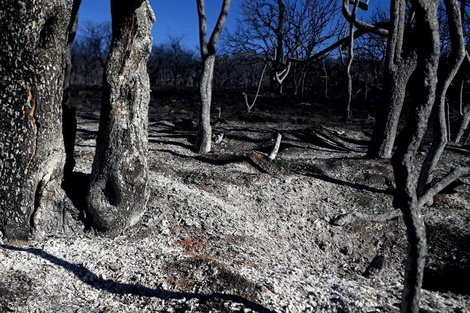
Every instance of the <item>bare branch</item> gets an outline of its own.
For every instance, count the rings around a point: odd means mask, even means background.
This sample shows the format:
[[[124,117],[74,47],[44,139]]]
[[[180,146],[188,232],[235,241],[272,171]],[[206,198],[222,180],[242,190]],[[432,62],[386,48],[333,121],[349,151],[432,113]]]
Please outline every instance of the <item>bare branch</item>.
[[[247,108],[248,113],[250,113],[255,104],[257,99],[259,95],[260,90],[264,74],[267,66],[265,65],[261,74],[256,93],[253,101],[251,105],[248,102],[248,97],[246,93],[243,93],[243,94]]]
[[[231,3],[231,0],[224,0],[222,6],[222,7],[217,20],[216,25],[213,31],[208,44],[211,49],[215,49],[215,45],[223,29],[226,19],[228,15]]]
[[[452,170],[438,181],[428,188],[424,194],[420,197],[418,202],[420,206],[424,206],[427,203],[431,201],[433,197],[444,189],[456,180],[462,177],[469,176],[470,174],[470,167],[457,167]]]
[[[356,18],[355,14],[354,14],[349,10],[350,0],[343,0],[342,11],[343,16],[344,16],[349,23],[354,23],[358,28],[366,30],[368,32],[376,33],[376,34],[384,36],[388,36],[389,34],[389,30],[384,28],[379,27],[376,25],[367,23]]]

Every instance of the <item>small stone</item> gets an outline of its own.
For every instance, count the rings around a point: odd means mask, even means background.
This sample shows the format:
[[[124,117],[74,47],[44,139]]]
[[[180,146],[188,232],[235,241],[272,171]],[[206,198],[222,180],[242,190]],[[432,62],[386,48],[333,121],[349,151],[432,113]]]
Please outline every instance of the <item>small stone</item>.
[[[372,261],[366,270],[363,275],[368,278],[373,278],[379,275],[382,271],[385,265],[385,256],[381,255],[377,255]]]

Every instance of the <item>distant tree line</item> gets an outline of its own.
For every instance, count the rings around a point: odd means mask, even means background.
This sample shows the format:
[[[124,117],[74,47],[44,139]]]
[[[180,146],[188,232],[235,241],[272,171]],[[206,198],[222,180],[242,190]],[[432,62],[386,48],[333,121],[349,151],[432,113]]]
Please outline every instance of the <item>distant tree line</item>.
[[[303,96],[323,97],[340,100],[345,94],[346,79],[339,49],[332,50],[315,60],[294,63],[286,65],[289,58],[300,60],[306,59],[335,41],[340,34],[339,12],[338,3],[307,0],[304,4],[291,5],[285,9],[288,13],[282,22],[283,32],[278,34],[268,32],[274,27],[258,25],[255,15],[257,7],[270,4],[270,11],[276,11],[272,1],[257,1],[244,2],[242,18],[237,29],[222,34],[214,70],[213,87],[217,89],[231,89],[249,91],[257,88],[263,68],[267,65],[270,75],[265,76],[261,83],[261,90]],[[165,43],[154,44],[148,62],[148,71],[152,88],[198,88],[201,66],[200,57],[196,51],[184,45],[184,36],[169,36]],[[110,23],[102,23],[86,22],[72,45],[72,62],[71,85],[102,85],[103,72],[111,36]],[[377,94],[381,87],[381,69],[383,58],[377,56],[373,46],[364,41],[352,69],[355,88],[353,92],[354,97],[361,100],[366,100]],[[284,48],[275,50],[269,41],[260,41],[263,36],[275,37]],[[289,30],[295,25],[303,26],[294,32]],[[273,73],[285,67],[282,76]],[[264,12],[266,19],[271,18],[268,12]],[[269,22],[276,23],[275,17]],[[384,46],[385,40],[380,41]]]
[[[169,36],[167,42],[153,45],[148,64],[148,71],[152,88],[182,88],[197,89],[201,70],[200,58],[195,51],[183,45],[184,37],[175,37]],[[96,23],[90,22],[85,25],[85,31],[78,35],[72,46],[72,62],[71,85],[91,85],[100,86],[102,82],[110,35],[108,23]],[[296,80],[301,66],[297,64],[292,65],[292,75],[288,75],[283,83],[283,93],[299,96],[313,96],[317,98],[325,97],[339,100],[345,97],[344,87],[346,83],[343,66],[339,55],[326,57],[303,68],[305,75],[301,84]],[[217,56],[214,71],[213,88],[218,89],[230,89],[248,91],[256,89],[264,66],[263,56],[251,53],[233,52],[224,49]],[[381,89],[381,74],[382,60],[368,57],[372,52],[362,49],[352,70],[355,85],[354,96],[360,100],[368,100]],[[267,75],[262,82],[262,90],[270,91],[270,80]]]

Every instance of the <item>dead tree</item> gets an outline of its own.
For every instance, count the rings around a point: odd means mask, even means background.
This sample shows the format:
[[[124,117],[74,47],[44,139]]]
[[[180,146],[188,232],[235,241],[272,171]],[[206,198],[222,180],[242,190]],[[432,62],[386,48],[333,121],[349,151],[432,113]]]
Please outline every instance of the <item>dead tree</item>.
[[[267,66],[265,65],[263,68],[258,84],[257,90],[253,100],[251,104],[249,103],[248,96],[245,92],[242,93],[244,97],[245,102],[247,109],[247,113],[251,113],[251,111],[256,103],[257,99],[258,98],[262,83],[265,71]]]
[[[352,17],[354,18],[349,21],[349,38],[348,57],[346,65],[346,70],[348,82],[347,86],[348,94],[348,100],[347,105],[344,116],[345,119],[350,119],[352,114],[351,112],[352,92],[353,85],[352,82],[351,69],[354,58],[354,36],[355,28],[354,21],[356,18],[357,11],[359,7],[359,0],[358,0],[353,4]]]
[[[73,0],[56,0],[20,1],[6,0],[1,2],[0,40],[3,44],[0,53],[0,71],[1,75],[0,90],[0,175],[2,179],[0,191],[0,230],[7,238],[26,239],[30,237],[63,230],[66,226],[69,214],[64,208],[65,195],[60,186],[62,180],[65,157],[61,123],[64,73],[69,29],[71,27]]]
[[[199,88],[201,100],[200,98],[199,116],[198,131],[195,147],[196,152],[201,153],[208,153],[211,149],[212,129],[210,123],[210,117],[212,94],[212,86],[215,60],[216,58],[216,43],[222,31],[230,8],[231,0],[223,0],[222,6],[214,29],[208,41],[207,38],[207,21],[205,11],[205,0],[196,0],[198,9],[199,30],[200,48],[202,63],[202,71],[200,79],[200,86]]]
[[[255,55],[263,55],[263,61],[270,65],[269,72],[269,79],[271,91],[282,94],[283,85],[290,73],[294,72],[294,82],[296,86],[295,90],[298,92],[305,82],[307,72],[310,68],[313,61],[317,61],[317,58],[311,58],[309,62],[304,60],[314,55],[319,48],[328,44],[331,39],[337,35],[338,25],[335,18],[338,13],[337,5],[334,1],[312,0],[295,0],[291,1],[281,0],[245,0],[241,6],[241,18],[234,33],[228,35],[228,43],[232,51]],[[292,61],[296,63],[294,67]]]
[[[424,221],[418,197],[418,184],[419,171],[415,163],[419,147],[426,131],[429,118],[434,104],[437,80],[437,72],[439,60],[439,41],[437,11],[437,1],[431,0],[416,0],[413,7],[416,14],[416,23],[417,33],[421,37],[419,41],[415,39],[420,45],[414,52],[419,60],[416,65],[418,74],[417,85],[421,96],[411,114],[410,119],[404,131],[404,141],[398,145],[397,149],[392,158],[396,187],[396,201],[402,211],[407,231],[408,245],[408,256],[406,261],[404,286],[402,296],[401,312],[419,312],[419,304],[427,247]],[[396,0],[396,5],[392,7],[392,16],[404,15],[404,1]],[[403,33],[403,20],[393,20],[398,32]],[[394,36],[400,37],[399,33],[392,32],[390,39],[395,47],[400,41],[394,41]]]
[[[406,1],[392,1],[391,10],[391,14],[393,19],[391,33],[389,38],[385,63],[384,84],[385,105],[381,107],[377,115],[371,142],[368,151],[368,156],[375,158],[390,158],[392,154],[398,127],[406,92],[406,85],[415,69],[417,64],[417,56],[414,49],[411,48],[409,32],[412,23],[412,19],[406,20]],[[392,15],[397,13],[397,17]]]
[[[436,93],[436,103],[434,107],[435,125],[433,131],[433,141],[421,171],[419,184],[422,189],[432,180],[432,175],[438,163],[448,141],[448,131],[446,113],[446,99],[447,91],[450,85],[458,71],[465,57],[465,46],[463,36],[463,28],[459,6],[456,0],[445,0],[446,13],[448,22],[449,33],[451,45],[451,51],[445,63],[439,67],[437,88]]]
[[[403,102],[407,84],[411,75],[408,71],[396,72],[395,63],[402,65],[405,60],[413,68],[416,79],[414,87],[417,96],[415,107],[411,109],[409,118],[392,159],[396,187],[395,204],[400,208],[406,225],[409,250],[405,270],[405,277],[401,308],[401,312],[419,312],[419,303],[427,248],[425,226],[422,209],[435,195],[461,176],[470,175],[470,165],[458,166],[445,175],[429,184],[426,178],[430,176],[428,160],[439,160],[441,152],[437,148],[430,149],[426,160],[420,165],[417,157],[419,148],[428,127],[428,122],[434,107],[441,111],[442,98],[462,61],[464,52],[461,36],[462,27],[457,0],[444,0],[449,21],[449,28],[453,33],[451,43],[451,64],[439,70],[440,45],[439,38],[439,23],[437,15],[438,0],[416,0],[412,2],[412,15],[414,20],[412,29],[405,27],[406,0],[393,0],[391,6],[391,26],[387,55],[388,80],[393,88],[400,88],[397,92],[392,91],[389,95],[395,95],[399,98],[390,98],[391,103],[398,101]],[[351,220],[365,220],[364,215],[343,215],[331,223],[344,224]],[[386,214],[381,214],[379,218],[397,217],[396,210]],[[406,46],[404,42],[405,36],[408,36]],[[439,122],[438,127],[447,127]],[[446,132],[441,129],[438,134]]]
[[[151,27],[155,19],[153,12],[147,0],[118,1],[111,0],[112,26],[112,44],[106,67],[99,129],[96,152],[93,164],[89,194],[87,201],[94,227],[99,231],[112,236],[118,234],[128,227],[136,223],[145,211],[149,195],[147,155],[148,149],[148,107],[150,96],[149,81],[146,64],[151,48]]]

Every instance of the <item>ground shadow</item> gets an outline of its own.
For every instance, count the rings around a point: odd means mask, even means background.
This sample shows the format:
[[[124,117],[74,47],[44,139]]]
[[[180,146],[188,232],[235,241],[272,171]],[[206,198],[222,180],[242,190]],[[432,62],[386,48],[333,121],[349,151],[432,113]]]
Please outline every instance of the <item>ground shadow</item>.
[[[122,283],[109,279],[103,279],[85,267],[66,261],[46,252],[41,249],[33,248],[25,248],[7,245],[0,245],[2,248],[14,251],[25,252],[38,256],[58,266],[62,267],[76,276],[80,280],[96,289],[102,290],[113,294],[122,295],[131,295],[147,297],[155,297],[161,299],[197,299],[203,304],[211,303],[212,301],[219,302],[230,301],[242,304],[246,307],[256,311],[256,312],[271,313],[275,312],[256,303],[237,295],[220,293],[206,294],[167,291],[162,289],[155,289],[146,287],[139,284],[134,284]]]
[[[211,155],[211,157],[199,155],[194,156],[181,154],[170,150],[159,150],[157,151],[170,154],[173,156],[184,159],[192,159],[208,164],[218,166],[224,166],[236,163],[240,163],[245,162],[251,165],[261,173],[269,174],[267,173],[269,172],[264,169],[251,158],[246,155],[225,155],[215,154]]]
[[[176,141],[171,141],[159,139],[155,139],[151,138],[150,140],[149,138],[149,143],[157,144],[161,144],[177,146],[187,149],[191,150],[193,149],[193,145],[191,144],[188,144]],[[186,138],[190,143],[193,141],[191,138]],[[157,150],[158,152],[158,149],[150,149],[153,150]]]
[[[78,209],[80,213],[79,218],[84,224],[86,229],[90,229],[91,222],[87,218],[88,215],[86,214],[87,208],[87,203],[86,198],[87,198],[91,175],[86,173],[78,172],[72,172],[64,174],[64,179],[62,183],[62,187],[65,192],[67,196],[71,201],[76,209]]]
[[[455,228],[451,225],[439,224],[434,225],[426,225],[426,230],[429,249],[428,254],[428,263],[424,271],[423,288],[434,291],[449,292],[470,295],[470,236],[467,232],[463,233],[463,229]]]
[[[445,148],[448,152],[449,151],[465,156],[470,156],[470,152],[469,150],[464,148],[465,147],[452,146],[448,146]]]
[[[359,190],[364,191],[368,191],[374,193],[384,194],[389,195],[395,195],[395,191],[391,188],[381,189],[373,187],[358,183],[345,181],[330,177],[324,174],[316,173],[304,173],[303,175],[311,177],[342,186],[345,186],[353,188]]]

